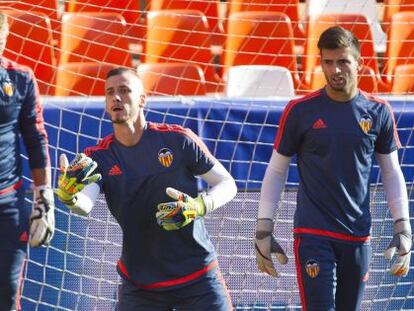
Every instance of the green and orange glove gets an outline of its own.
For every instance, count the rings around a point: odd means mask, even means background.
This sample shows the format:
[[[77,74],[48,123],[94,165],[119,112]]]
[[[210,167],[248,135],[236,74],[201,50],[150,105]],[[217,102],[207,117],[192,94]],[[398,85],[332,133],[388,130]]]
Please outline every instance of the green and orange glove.
[[[197,218],[206,215],[206,205],[203,194],[195,198],[194,198],[180,191],[170,187],[165,190],[167,195],[175,201],[161,203],[156,206],[158,210],[156,214],[157,223],[165,230],[169,231],[181,229],[183,227],[189,224]]]
[[[100,174],[92,174],[97,167],[97,163],[83,153],[78,153],[70,164],[65,154],[60,155],[60,173],[58,179],[58,188],[55,192],[61,202],[65,204],[69,208],[74,208],[77,200],[76,195],[79,192],[86,186],[92,183],[97,182],[102,178]]]

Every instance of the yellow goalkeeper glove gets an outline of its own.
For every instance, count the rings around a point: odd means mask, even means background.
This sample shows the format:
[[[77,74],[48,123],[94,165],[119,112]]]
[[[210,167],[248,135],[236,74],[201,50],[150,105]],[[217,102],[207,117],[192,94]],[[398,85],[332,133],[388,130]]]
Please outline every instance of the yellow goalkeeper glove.
[[[68,160],[65,154],[60,155],[60,173],[58,179],[58,188],[55,192],[61,202],[70,208],[75,206],[76,200],[76,194],[82,190],[87,185],[98,181],[102,178],[100,174],[91,175],[97,167],[97,163],[82,153],[78,153],[75,157],[73,161],[69,164]]]
[[[176,201],[161,203],[157,205],[158,212],[156,214],[157,222],[163,229],[168,231],[177,230],[189,224],[198,217],[203,217],[206,213],[206,206],[203,197],[205,195],[199,195],[198,197],[194,198],[173,188],[168,187],[166,190],[166,194]]]

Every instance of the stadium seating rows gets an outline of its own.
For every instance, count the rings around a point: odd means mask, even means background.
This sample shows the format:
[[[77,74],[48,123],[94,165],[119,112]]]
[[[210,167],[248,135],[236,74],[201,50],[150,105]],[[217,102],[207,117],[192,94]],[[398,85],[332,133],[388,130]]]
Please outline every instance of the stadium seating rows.
[[[5,56],[22,64],[32,67],[39,81],[40,93],[46,95],[103,95],[103,84],[98,80],[91,89],[84,88],[88,80],[102,79],[106,71],[116,65],[134,67],[141,63],[140,70],[150,94],[199,95],[224,91],[229,70],[234,66],[252,65],[257,66],[280,66],[289,70],[292,77],[295,94],[301,94],[320,87],[325,83],[319,64],[319,52],[316,45],[317,39],[323,30],[330,26],[338,24],[353,31],[361,42],[364,66],[361,72],[360,87],[369,92],[406,94],[413,91],[414,77],[412,69],[414,62],[414,0],[383,0],[383,19],[375,10],[376,0],[357,1],[364,4],[365,15],[358,14],[358,4],[353,5],[347,0],[325,0],[322,7],[318,1],[308,0],[302,4],[297,0],[228,0],[226,14],[220,14],[219,2],[214,0],[177,0],[147,1],[146,8],[139,8],[140,1],[124,0],[108,0],[66,1],[65,13],[59,10],[57,0],[0,1],[0,6],[10,18],[10,38],[7,43]],[[384,33],[382,29],[386,30],[387,38],[383,52],[378,47],[382,44],[378,40]],[[133,44],[141,44],[140,55],[134,54]],[[300,17],[300,5],[305,5],[304,16]],[[172,84],[167,89],[163,83]],[[283,72],[269,68],[273,72]]]

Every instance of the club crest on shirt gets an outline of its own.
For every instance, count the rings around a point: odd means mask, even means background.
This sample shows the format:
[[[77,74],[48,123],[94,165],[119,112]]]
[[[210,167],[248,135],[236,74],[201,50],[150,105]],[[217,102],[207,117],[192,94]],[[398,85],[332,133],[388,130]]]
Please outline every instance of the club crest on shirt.
[[[4,81],[2,84],[2,89],[4,94],[10,97],[13,95],[13,84],[9,81]]]
[[[359,122],[359,124],[364,133],[368,133],[368,132],[372,127],[372,120],[370,116],[366,115],[364,116],[362,116]]]
[[[310,278],[316,278],[318,275],[320,271],[320,267],[318,262],[316,260],[312,259],[311,259],[306,262],[305,267],[306,272]]]
[[[165,167],[170,167],[173,161],[173,152],[168,148],[163,148],[159,150],[158,155],[158,159],[162,166],[163,165]]]

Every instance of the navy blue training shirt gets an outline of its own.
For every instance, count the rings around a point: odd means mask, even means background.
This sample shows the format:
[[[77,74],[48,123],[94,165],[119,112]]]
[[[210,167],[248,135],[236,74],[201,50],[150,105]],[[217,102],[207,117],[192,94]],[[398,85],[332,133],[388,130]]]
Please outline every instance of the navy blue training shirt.
[[[29,165],[31,169],[38,168],[45,168],[49,163],[47,137],[44,127],[43,121],[42,110],[38,88],[32,72],[28,67],[21,66],[3,57],[0,61],[0,167],[0,195],[7,194],[19,188],[22,184],[21,174],[22,176],[21,151],[19,141],[20,134],[23,138],[29,158]]]
[[[302,98],[290,101],[281,116],[279,129],[273,146],[277,152],[288,157],[296,154],[300,179],[294,223],[294,233],[299,234],[309,234],[355,242],[365,242],[369,240],[371,221],[369,206],[369,179],[374,153],[388,154],[400,147],[395,123],[391,107],[387,102],[361,91],[350,102],[336,102],[327,96],[325,89],[321,89]]]
[[[180,287],[200,278],[217,265],[215,252],[202,219],[198,219],[177,231],[165,231],[156,222],[157,205],[162,202],[174,201],[165,194],[166,187],[173,187],[194,197],[198,195],[197,182],[195,176],[206,173],[213,167],[215,160],[203,142],[190,130],[177,125],[157,124],[148,122],[141,139],[137,145],[130,147],[120,144],[112,134],[104,138],[97,146],[85,149],[85,153],[98,163],[98,170],[102,175],[102,179],[99,183],[105,195],[108,207],[122,228],[123,234],[123,243],[122,256],[118,263],[119,274],[142,289],[163,290]]]

